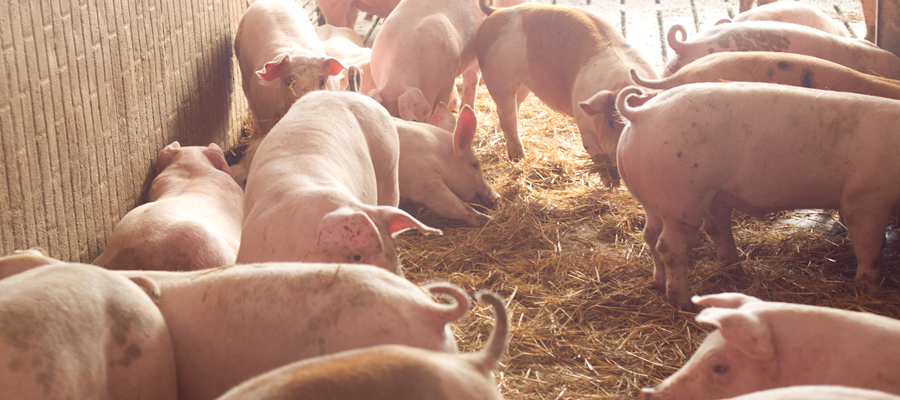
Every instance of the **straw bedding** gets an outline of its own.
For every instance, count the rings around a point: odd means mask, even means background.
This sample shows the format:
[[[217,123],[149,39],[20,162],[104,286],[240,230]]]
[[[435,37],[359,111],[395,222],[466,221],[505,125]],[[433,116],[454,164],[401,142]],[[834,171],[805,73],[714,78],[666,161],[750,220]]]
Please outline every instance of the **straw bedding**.
[[[444,229],[444,236],[401,235],[397,241],[408,279],[418,283],[444,279],[469,291],[487,288],[506,296],[512,325],[508,353],[495,375],[504,395],[509,399],[639,398],[639,388],[654,386],[685,363],[710,329],[695,322],[693,313],[681,312],[668,305],[663,294],[651,290],[652,263],[641,233],[644,222],[643,210],[623,186],[605,189],[581,145],[580,134],[571,119],[549,109],[533,96],[527,98],[520,111],[520,131],[528,156],[518,163],[509,162],[493,104],[484,87],[480,87],[475,107],[479,123],[475,146],[488,180],[503,198],[490,214],[494,217],[484,228],[471,228],[426,212],[418,216],[424,223]],[[698,295],[737,290],[766,300],[792,302],[864,311],[900,318],[897,251],[888,250],[887,277],[880,295],[857,295],[855,288],[855,258],[849,239],[775,223],[774,217],[763,221],[735,213],[733,228],[745,272],[744,276],[730,275],[717,263],[713,246],[702,232],[692,252],[691,287]],[[481,350],[494,322],[490,310],[478,303],[468,316],[456,323],[457,339],[462,352]]]

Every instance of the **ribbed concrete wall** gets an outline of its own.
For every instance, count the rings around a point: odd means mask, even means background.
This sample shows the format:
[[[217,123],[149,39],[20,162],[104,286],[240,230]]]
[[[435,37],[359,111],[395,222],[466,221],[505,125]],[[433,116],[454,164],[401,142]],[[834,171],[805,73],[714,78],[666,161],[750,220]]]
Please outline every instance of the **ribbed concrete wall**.
[[[14,0],[0,2],[0,253],[37,246],[44,248],[51,256],[65,260],[89,262],[101,252],[112,229],[122,216],[142,201],[152,177],[152,170],[158,151],[176,139],[183,145],[205,145],[214,142],[228,149],[237,141],[246,107],[231,44],[246,0]]]

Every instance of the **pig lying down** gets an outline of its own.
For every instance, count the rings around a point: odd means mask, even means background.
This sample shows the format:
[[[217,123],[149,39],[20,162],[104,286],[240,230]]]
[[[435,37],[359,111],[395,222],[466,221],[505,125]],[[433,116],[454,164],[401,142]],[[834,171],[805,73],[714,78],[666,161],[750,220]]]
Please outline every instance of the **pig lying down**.
[[[503,399],[490,375],[505,351],[508,339],[508,327],[507,316],[502,299],[489,291],[479,291],[476,296],[493,307],[496,323],[486,347],[477,353],[461,355],[436,352],[403,346],[389,345],[365,348],[307,360],[285,366],[247,381],[227,392],[218,400],[287,400],[291,399],[400,400],[444,399],[449,400],[474,400]]]
[[[2,279],[40,266],[58,263],[64,262],[47,256],[41,248],[33,248],[25,250],[17,250],[11,255],[0,257],[0,279]]]
[[[421,288],[404,279],[382,269],[367,265],[335,264],[270,263],[255,265],[241,265],[206,271],[183,272],[125,271],[121,273],[156,284],[160,293],[158,304],[171,332],[178,375],[178,400],[196,400],[213,399],[247,379],[295,361],[358,348],[387,344],[410,346],[437,352],[457,352],[454,337],[448,324],[464,315],[469,307],[468,296],[455,286],[437,283],[424,287],[429,293],[447,295],[455,301],[451,304],[438,304]]]
[[[691,299],[699,306],[712,306],[703,310],[695,319],[700,323],[718,328],[708,336],[684,366],[653,389],[643,389],[642,399],[690,399],[694,400],[721,399],[764,390],[801,385],[835,385],[900,394],[900,348],[896,344],[900,338],[900,321],[875,314],[804,305],[763,301],[740,293],[721,293]],[[848,396],[841,399],[854,399],[858,397]],[[775,399],[780,397],[750,397]]]
[[[770,21],[790,23],[806,26],[828,33],[849,38],[850,34],[846,27],[839,21],[831,18],[819,9],[810,5],[794,1],[782,1],[760,6],[748,11],[742,12],[732,20],[720,20],[716,25],[723,22],[732,22],[737,23],[751,21]]]
[[[296,102],[278,124],[259,145],[248,175],[244,206],[244,222],[240,249],[236,259],[238,263],[278,261],[329,262],[372,264],[403,275],[392,237],[413,227],[423,233],[439,233],[399,209],[398,158],[399,147],[397,133],[393,120],[382,107],[371,99],[358,93],[319,91],[308,94]]]
[[[683,39],[686,35],[684,27],[676,24],[671,27],[667,36],[668,44],[676,53],[664,66],[663,78],[673,74],[686,65],[700,58],[716,52],[753,51],[766,51],[802,54],[825,59],[865,73],[873,74],[892,79],[900,79],[900,59],[892,53],[874,46],[869,42],[837,36],[804,26],[786,23],[766,21],[750,21],[739,23],[721,24],[700,32],[689,41],[681,42],[677,40],[676,33],[681,32]]]
[[[399,188],[402,203],[408,202],[421,206],[442,216],[465,221],[470,226],[479,227],[487,223],[490,217],[477,211],[465,203],[477,203],[491,209],[499,196],[486,181],[481,170],[479,161],[472,147],[477,123],[474,111],[466,105],[460,112],[458,124],[445,104],[439,104],[430,124],[411,122],[395,119],[400,145],[399,172]]]
[[[0,392],[4,399],[81,399],[89,400],[124,399],[174,400],[176,396],[176,378],[172,342],[163,317],[151,299],[141,288],[118,274],[95,266],[65,263],[43,266],[0,280]]]
[[[628,122],[618,147],[618,168],[630,192],[644,207],[648,219],[643,233],[654,262],[654,288],[665,291],[669,302],[677,307],[690,307],[687,272],[690,249],[696,238],[702,220],[720,260],[731,266],[740,262],[730,226],[733,208],[759,218],[771,212],[801,208],[839,209],[845,221],[858,260],[857,283],[861,292],[877,291],[882,279],[882,258],[880,248],[889,216],[900,201],[900,189],[893,181],[900,173],[900,157],[894,149],[900,148],[896,122],[900,117],[900,101],[870,96],[768,84],[767,83],[695,83],[664,91],[637,109],[626,104],[627,99],[640,91],[636,86],[622,91],[617,99],[617,109]]]
[[[234,51],[241,70],[243,91],[248,100],[254,135],[267,134],[295,100],[311,90],[327,89],[339,90],[338,81],[333,78],[347,67],[337,59],[326,55],[307,14],[299,4],[288,0],[257,0],[248,7],[241,19],[234,41]]]
[[[177,141],[160,151],[156,165],[156,176],[151,185],[147,203],[132,210],[117,224],[103,253],[94,260],[93,264],[111,269],[189,270],[219,267],[234,263],[239,247],[242,219],[242,191],[232,178],[221,149],[217,145],[181,147]]]
[[[502,9],[483,7],[489,16],[480,27],[477,36],[477,54],[485,85],[496,104],[500,128],[505,135],[508,155],[511,160],[518,160],[526,155],[518,133],[518,107],[530,90],[551,108],[574,118],[580,132],[585,149],[597,165],[609,167],[609,171],[601,176],[607,185],[618,185],[614,157],[622,125],[615,116],[614,102],[616,93],[624,87],[633,84],[629,71],[635,68],[644,77],[655,77],[657,73],[638,50],[627,43],[617,28],[590,12],[576,8],[535,4],[524,4]]]
[[[701,58],[687,65],[674,74],[658,80],[644,79],[632,69],[632,76],[636,84],[649,89],[669,89],[689,83],[731,81],[773,83],[835,91],[865,94],[896,99],[900,99],[900,81],[893,80],[859,72],[832,62],[818,58],[799,54],[768,52],[724,52],[711,54]]]

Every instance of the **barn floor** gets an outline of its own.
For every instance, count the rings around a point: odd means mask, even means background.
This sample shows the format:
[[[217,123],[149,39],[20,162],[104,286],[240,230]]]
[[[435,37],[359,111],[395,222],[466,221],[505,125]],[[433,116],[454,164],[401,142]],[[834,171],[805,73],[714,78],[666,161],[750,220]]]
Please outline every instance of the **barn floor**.
[[[710,329],[694,322],[695,314],[676,310],[667,304],[663,295],[650,289],[652,263],[640,233],[644,223],[643,210],[623,186],[609,189],[602,185],[580,143],[578,131],[571,119],[552,111],[532,95],[525,101],[520,114],[520,131],[528,156],[518,163],[509,163],[492,101],[482,85],[475,103],[479,124],[475,145],[487,178],[502,197],[487,226],[473,229],[426,212],[418,217],[425,223],[444,229],[444,236],[400,235],[398,242],[408,279],[420,284],[443,279],[470,291],[487,288],[506,296],[512,329],[508,354],[495,374],[503,394],[509,399],[636,399],[641,388],[655,385],[683,365]],[[888,245],[887,277],[881,293],[872,296],[855,293],[855,255],[832,213],[806,210],[759,220],[736,214],[733,227],[745,273],[741,277],[724,272],[707,237],[701,235],[692,252],[691,287],[698,295],[737,290],[767,300],[801,303],[863,311],[900,318],[900,278],[895,240]],[[690,34],[737,13],[737,0],[594,0],[589,3],[560,0],[556,3],[588,8],[624,31],[630,43],[642,49],[649,61],[660,71],[670,50],[661,39],[673,23],[683,24]],[[457,340],[463,353],[481,350],[494,322],[489,309],[477,304],[469,315],[456,323]],[[846,22],[858,38],[866,34],[859,2],[847,0],[803,0]],[[374,32],[366,44],[370,45],[379,28],[362,19],[357,23],[357,33]]]

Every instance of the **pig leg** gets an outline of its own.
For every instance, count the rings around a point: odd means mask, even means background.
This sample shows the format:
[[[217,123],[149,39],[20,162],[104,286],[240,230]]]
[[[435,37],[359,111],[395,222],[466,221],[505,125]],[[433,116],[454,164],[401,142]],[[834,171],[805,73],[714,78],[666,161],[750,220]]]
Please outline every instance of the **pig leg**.
[[[524,86],[521,82],[507,79],[499,81],[503,86],[488,86],[489,92],[496,104],[499,123],[501,129],[505,136],[508,155],[509,159],[513,161],[517,161],[525,157],[524,147],[518,133],[518,93]],[[487,82],[486,75],[485,82]]]
[[[492,218],[477,211],[457,197],[447,186],[441,181],[439,185],[434,185],[423,192],[431,194],[427,198],[417,199],[411,199],[425,208],[441,216],[465,221],[469,226],[476,227],[482,227]]]
[[[704,220],[704,229],[710,237],[714,244],[717,254],[719,260],[725,263],[729,267],[728,272],[739,275],[743,274],[743,270],[740,264],[736,246],[731,228],[731,224],[732,208],[726,205],[723,202],[714,200]]]
[[[318,3],[321,13],[325,18],[327,24],[333,25],[339,27],[345,27],[347,17],[350,13],[350,8],[356,8],[351,6],[352,0],[332,0],[319,2]],[[348,26],[353,28],[353,24]],[[354,16],[354,22],[355,20],[355,14]]]
[[[479,67],[477,64],[463,73],[463,88],[461,97],[462,105],[468,105],[474,109],[474,103],[478,84],[481,78],[481,72]]]
[[[644,239],[650,250],[651,256],[654,266],[654,271],[653,275],[654,281],[652,288],[660,292],[665,292],[666,284],[665,265],[656,247],[663,225],[662,220],[657,215],[649,213],[645,208],[646,216],[646,223],[643,232]]]
[[[671,218],[663,220],[663,228],[656,245],[656,249],[659,253],[665,265],[666,279],[666,293],[669,303],[675,307],[690,312],[696,308],[689,300],[689,289],[687,272],[689,261],[689,253],[699,231],[699,225],[692,225],[684,221]]]
[[[852,207],[846,206],[841,208],[841,215],[844,216],[849,235],[858,261],[857,274],[857,285],[862,293],[876,293],[880,287],[883,274],[883,257],[881,251],[881,246],[884,240],[884,233],[890,214],[890,209],[882,205],[856,201]]]

